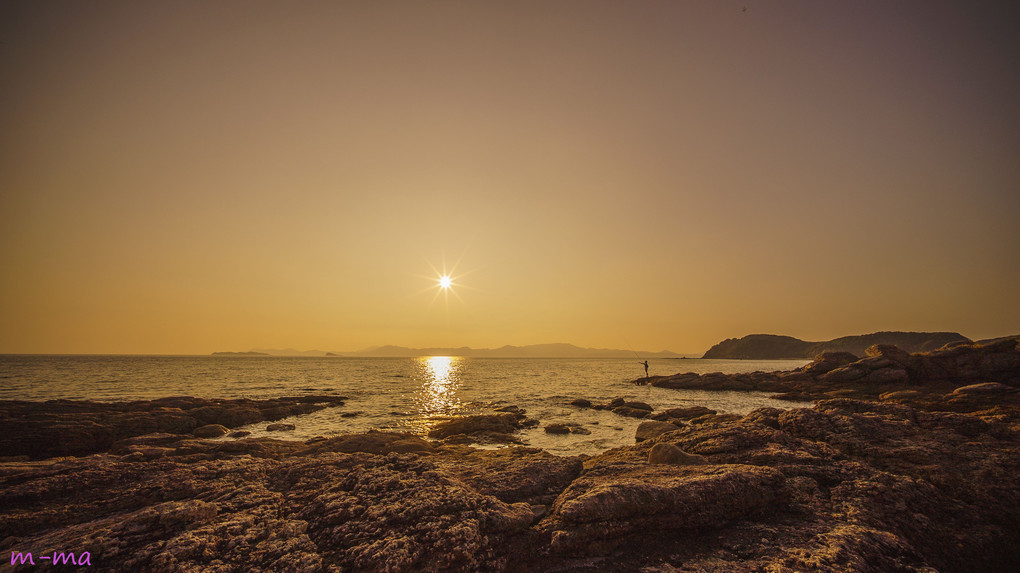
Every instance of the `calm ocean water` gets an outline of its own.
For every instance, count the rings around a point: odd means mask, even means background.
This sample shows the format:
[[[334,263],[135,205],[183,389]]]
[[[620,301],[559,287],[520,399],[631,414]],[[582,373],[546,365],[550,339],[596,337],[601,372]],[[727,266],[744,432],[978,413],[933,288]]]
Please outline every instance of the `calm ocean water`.
[[[807,404],[774,400],[767,393],[739,392],[678,391],[631,384],[645,373],[637,359],[514,359],[440,357],[402,358],[157,356],[0,356],[0,399],[43,400],[59,398],[116,401],[187,395],[209,398],[263,398],[307,394],[341,394],[349,398],[345,406],[283,420],[298,426],[294,432],[264,432],[265,423],[245,428],[258,435],[297,439],[375,429],[408,431],[423,434],[439,420],[452,415],[481,413],[503,405],[518,405],[542,423],[521,436],[530,445],[561,455],[596,452],[633,442],[633,432],[639,421],[603,411],[583,410],[566,405],[577,397],[602,403],[618,396],[647,402],[656,409],[702,405],[722,412],[743,413],[762,406],[788,408]],[[802,360],[757,361],[684,359],[650,361],[650,374],[666,375],[681,372],[738,372],[788,370],[807,363]],[[582,423],[592,435],[549,435],[541,427],[552,422]]]

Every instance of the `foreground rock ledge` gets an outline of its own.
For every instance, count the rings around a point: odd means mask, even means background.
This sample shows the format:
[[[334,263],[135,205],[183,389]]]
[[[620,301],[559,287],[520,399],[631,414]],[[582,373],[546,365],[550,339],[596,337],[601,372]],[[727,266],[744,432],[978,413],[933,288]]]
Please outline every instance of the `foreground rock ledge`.
[[[810,409],[759,409],[741,419],[690,426],[590,458],[563,458],[523,446],[491,450],[432,443],[410,435],[378,432],[299,442],[264,438],[223,442],[167,433],[121,441],[115,451],[86,457],[0,463],[0,550],[44,553],[55,548],[89,552],[96,571],[567,571],[1011,571],[1020,550],[1020,405],[1008,399],[993,414],[926,411],[903,405],[838,399],[823,401]],[[701,465],[648,464],[650,450],[664,443],[705,460]]]

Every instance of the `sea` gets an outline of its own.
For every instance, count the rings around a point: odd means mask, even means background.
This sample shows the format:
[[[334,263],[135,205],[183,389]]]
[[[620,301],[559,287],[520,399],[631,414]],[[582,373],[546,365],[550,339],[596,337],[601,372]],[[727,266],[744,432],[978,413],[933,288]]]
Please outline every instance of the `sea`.
[[[809,407],[810,403],[777,400],[762,392],[671,390],[633,383],[644,375],[644,367],[637,359],[473,358],[446,356],[400,358],[235,356],[0,355],[0,399],[40,401],[54,399],[106,401],[142,400],[185,395],[206,398],[264,398],[317,394],[347,396],[345,405],[279,421],[296,425],[294,431],[266,432],[266,422],[241,428],[260,436],[299,440],[379,429],[425,435],[437,422],[455,416],[490,412],[503,406],[518,406],[541,424],[520,434],[522,442],[557,455],[596,454],[610,448],[634,443],[634,432],[640,420],[569,405],[572,400],[583,397],[597,404],[618,397],[646,402],[657,410],[701,405],[721,412],[743,414],[760,407]],[[650,375],[720,372],[727,373],[790,370],[808,363],[804,360],[734,360],[666,359],[649,361]],[[547,434],[543,428],[550,423],[578,423],[591,434]]]

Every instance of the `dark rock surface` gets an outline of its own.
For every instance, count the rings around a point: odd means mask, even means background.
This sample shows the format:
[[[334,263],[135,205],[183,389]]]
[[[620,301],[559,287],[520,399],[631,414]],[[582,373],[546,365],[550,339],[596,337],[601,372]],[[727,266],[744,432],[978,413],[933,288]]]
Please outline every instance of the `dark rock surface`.
[[[28,455],[34,458],[87,455],[108,450],[116,441],[130,437],[159,432],[188,434],[203,426],[218,424],[228,429],[263,421],[272,421],[295,415],[310,413],[327,407],[343,405],[344,396],[300,396],[263,400],[235,399],[205,399],[190,397],[171,397],[154,400],[110,403],[64,400],[53,400],[44,402],[0,401],[0,456]]]

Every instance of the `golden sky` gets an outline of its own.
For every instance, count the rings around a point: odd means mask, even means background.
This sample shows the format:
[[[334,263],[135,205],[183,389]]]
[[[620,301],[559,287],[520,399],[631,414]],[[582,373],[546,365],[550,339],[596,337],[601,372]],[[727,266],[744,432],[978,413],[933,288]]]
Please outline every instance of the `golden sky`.
[[[1020,65],[1016,7],[988,2],[795,1],[544,2],[4,2],[0,15],[0,353],[192,353],[274,347],[345,351],[376,345],[489,347],[563,341],[585,346],[700,352],[724,338],[764,332],[815,340],[882,330],[949,330],[975,339],[1020,333]],[[443,266],[456,277],[451,292],[435,294]]]

